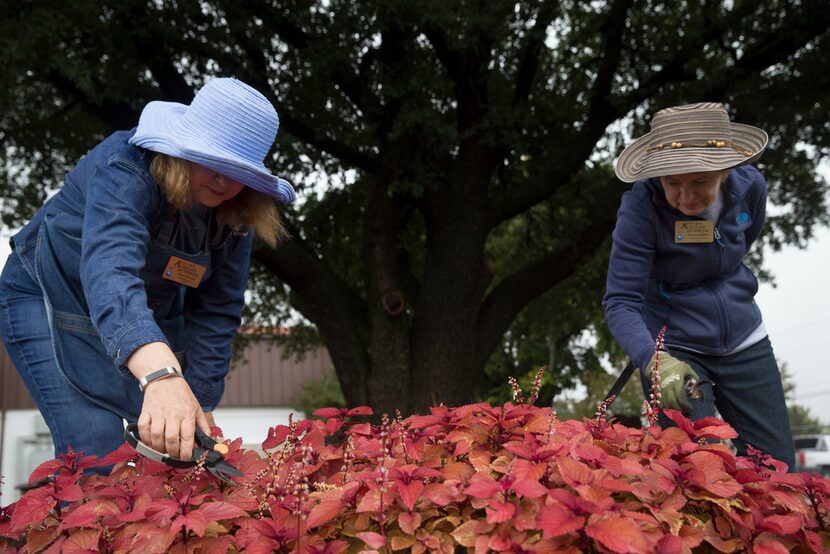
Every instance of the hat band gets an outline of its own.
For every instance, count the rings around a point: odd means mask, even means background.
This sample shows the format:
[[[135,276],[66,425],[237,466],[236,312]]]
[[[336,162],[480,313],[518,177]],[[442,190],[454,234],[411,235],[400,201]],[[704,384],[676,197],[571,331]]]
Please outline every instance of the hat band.
[[[680,142],[660,143],[649,148],[645,152],[650,153],[656,151],[661,151],[665,149],[696,148],[721,148],[728,147],[748,157],[755,155],[755,153],[737,145],[730,141],[710,139],[704,143],[686,142]]]

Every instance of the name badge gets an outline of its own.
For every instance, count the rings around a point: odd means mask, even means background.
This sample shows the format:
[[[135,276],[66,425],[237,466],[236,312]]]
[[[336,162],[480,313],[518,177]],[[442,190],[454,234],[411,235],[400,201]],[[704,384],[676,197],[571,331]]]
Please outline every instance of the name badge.
[[[206,270],[205,266],[190,262],[172,255],[163,273],[162,278],[169,280],[194,288],[198,286]]]
[[[694,220],[690,221],[675,221],[675,243],[712,243],[714,240],[714,222],[710,220]]]

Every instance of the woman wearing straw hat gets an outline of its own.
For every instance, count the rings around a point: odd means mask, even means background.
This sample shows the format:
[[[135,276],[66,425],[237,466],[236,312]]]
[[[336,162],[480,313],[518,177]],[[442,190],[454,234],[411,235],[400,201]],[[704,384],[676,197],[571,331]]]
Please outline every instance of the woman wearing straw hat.
[[[779,369],[758,308],[753,299],[758,287],[756,278],[742,260],[765,224],[766,181],[751,163],[758,159],[767,145],[767,133],[755,127],[732,123],[721,103],[701,103],[664,109],[654,114],[650,132],[636,140],[621,153],[615,173],[624,182],[637,182],[624,196],[618,213],[603,305],[607,322],[614,336],[642,372],[644,387],[650,392],[650,376],[654,363],[655,336],[665,326],[665,352],[660,355],[660,389],[663,407],[684,410],[694,419],[715,415],[716,410],[739,432],[735,444],[739,454],[746,454],[749,445],[794,467],[794,450]],[[684,389],[689,379],[700,380],[702,398],[690,403]]]
[[[71,449],[101,456],[117,448],[123,441],[123,420],[138,421],[141,437],[154,448],[175,457],[189,458],[196,426],[209,433],[210,413],[220,401],[231,356],[231,342],[240,321],[252,242],[255,233],[273,247],[283,231],[273,199],[287,204],[295,200],[292,185],[270,173],[263,162],[277,135],[278,116],[270,102],[256,90],[235,79],[217,77],[202,87],[189,105],[154,101],[144,107],[137,128],[112,134],[82,158],[67,175],[63,186],[11,240],[13,251],[0,278],[0,318],[6,348],[52,432],[56,456]]]

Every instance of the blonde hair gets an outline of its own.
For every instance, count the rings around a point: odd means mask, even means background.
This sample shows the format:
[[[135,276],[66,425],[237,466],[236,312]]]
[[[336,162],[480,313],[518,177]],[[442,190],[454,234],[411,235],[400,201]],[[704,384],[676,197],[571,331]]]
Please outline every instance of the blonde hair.
[[[275,247],[278,242],[286,233],[285,228],[274,201],[267,195],[245,186],[240,193],[216,207],[215,212],[219,223],[233,227],[244,226],[253,230],[255,234],[271,247]],[[195,200],[190,183],[192,162],[157,152],[150,164],[151,175],[162,188],[168,201],[177,209],[184,210],[194,205]]]

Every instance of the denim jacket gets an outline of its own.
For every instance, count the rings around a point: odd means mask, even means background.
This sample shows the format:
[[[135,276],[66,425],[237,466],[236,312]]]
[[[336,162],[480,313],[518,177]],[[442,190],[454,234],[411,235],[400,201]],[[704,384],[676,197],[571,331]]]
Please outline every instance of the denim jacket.
[[[665,344],[713,355],[728,353],[742,343],[761,324],[761,315],[753,299],[759,286],[755,277],[742,259],[758,236],[765,221],[766,184],[761,174],[751,165],[732,169],[723,185],[724,205],[714,230],[715,240],[709,243],[675,243],[675,222],[702,218],[686,216],[668,204],[658,178],[639,181],[623,196],[616,223],[603,303],[606,320],[613,335],[638,367],[645,368],[654,352],[656,335],[663,326],[667,327]]]
[[[127,144],[134,130],[116,132],[96,146],[66,176],[64,185],[11,241],[29,274],[40,284],[47,304],[59,366],[70,381],[86,395],[130,419],[136,417],[141,403],[137,385],[124,363],[139,346],[156,341],[166,342],[183,363],[185,377],[204,410],[213,410],[221,399],[231,357],[231,342],[239,324],[247,281],[252,233],[216,225],[211,210],[199,208],[182,213],[171,208],[148,170],[153,153]],[[187,287],[162,276],[172,255],[206,267],[198,287]]]

